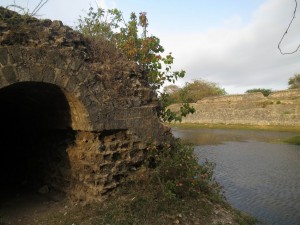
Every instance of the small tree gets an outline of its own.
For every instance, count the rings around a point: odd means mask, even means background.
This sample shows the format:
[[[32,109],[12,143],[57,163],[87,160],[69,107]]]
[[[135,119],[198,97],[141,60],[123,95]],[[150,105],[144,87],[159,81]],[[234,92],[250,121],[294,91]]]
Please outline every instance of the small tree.
[[[138,18],[135,13],[132,13],[128,22],[125,21],[121,11],[117,9],[110,9],[106,11],[100,8],[96,10],[91,6],[85,18],[84,16],[79,18],[78,30],[87,36],[108,40],[114,43],[119,50],[130,60],[136,62],[147,76],[149,82],[153,89],[157,90],[167,81],[174,82],[179,78],[184,77],[186,71],[172,71],[172,66],[174,59],[171,53],[170,53],[163,57],[164,49],[160,44],[160,39],[152,35],[149,36],[147,28],[149,23],[145,12],[141,12]]]
[[[106,40],[114,44],[118,50],[130,60],[136,62],[141,69],[145,77],[152,88],[158,92],[165,82],[174,82],[179,78],[184,77],[186,71],[172,71],[172,67],[174,59],[171,53],[164,55],[164,49],[158,37],[149,34],[147,29],[149,25],[146,13],[141,11],[138,18],[135,13],[132,13],[128,22],[125,21],[121,11],[116,9],[111,9],[106,11],[100,8],[96,10],[91,6],[85,18],[84,16],[79,18],[78,30],[88,37],[92,37],[94,41],[98,39]],[[176,121],[181,117],[173,116],[167,118],[169,119],[164,119],[166,108],[164,96],[162,93],[160,100],[161,106],[159,112],[160,116],[166,121],[170,121],[171,118]],[[184,109],[181,114],[184,116],[195,111],[187,105],[183,105]]]
[[[183,88],[179,88],[177,89],[171,85],[165,87],[165,90],[168,90],[168,103],[172,104],[175,103],[191,103],[196,102],[201,99],[205,97],[224,95],[226,94],[226,91],[218,86],[216,83],[203,80],[195,80],[195,81],[191,83],[187,82]],[[169,91],[171,90],[177,90],[175,91]]]
[[[225,95],[226,93],[225,89],[220,88],[216,83],[203,80],[195,80],[194,82],[190,83],[187,82],[180,92],[180,96],[182,101],[186,103],[190,103],[195,102],[204,98],[205,97],[207,97]]]
[[[296,89],[300,88],[300,74],[295,74],[293,77],[289,78],[288,85],[289,85],[289,89]]]
[[[260,92],[265,96],[267,96],[271,94],[272,92],[272,90],[271,89],[257,88],[253,88],[255,89],[250,89],[245,92],[246,93],[255,93]]]

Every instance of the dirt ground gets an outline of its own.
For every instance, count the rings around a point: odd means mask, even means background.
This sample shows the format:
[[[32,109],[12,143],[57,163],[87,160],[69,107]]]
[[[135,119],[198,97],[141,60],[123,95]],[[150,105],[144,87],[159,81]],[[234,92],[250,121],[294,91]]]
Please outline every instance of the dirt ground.
[[[99,204],[90,206],[70,201],[61,193],[53,191],[45,194],[28,192],[11,197],[7,196],[1,198],[0,213],[0,225],[55,225],[52,223],[66,225],[79,225],[106,224],[94,219],[99,217]],[[209,224],[236,224],[233,219],[233,215],[231,211],[215,204],[212,217],[210,215]],[[192,213],[187,216],[179,214],[174,216],[175,217],[170,216],[171,221],[175,224],[200,224],[198,225],[208,224],[207,221],[203,221],[203,218],[197,216]]]
[[[44,218],[58,211],[65,211],[69,208],[71,203],[67,200],[64,194],[53,190],[48,193],[38,193],[38,191],[35,192],[31,190],[24,190],[23,193],[11,193],[7,192],[1,194],[0,203],[0,225],[28,225],[39,224],[40,218]]]

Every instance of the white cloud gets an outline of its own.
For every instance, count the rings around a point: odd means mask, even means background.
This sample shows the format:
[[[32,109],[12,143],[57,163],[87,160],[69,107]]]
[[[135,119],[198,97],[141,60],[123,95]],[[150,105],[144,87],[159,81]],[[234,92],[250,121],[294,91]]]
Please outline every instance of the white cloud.
[[[98,0],[98,2],[97,3],[100,8],[107,9],[107,7],[106,0]]]
[[[255,12],[252,19],[246,26],[242,27],[240,19],[234,17],[224,21],[224,28],[212,29],[204,33],[196,33],[186,35],[166,36],[162,35],[163,44],[168,49],[173,49],[176,62],[179,68],[183,66],[187,73],[186,80],[201,78],[218,83],[230,93],[239,93],[251,88],[259,87],[263,88],[282,89],[287,88],[288,78],[295,73],[300,73],[300,66],[299,62],[300,52],[290,55],[281,56],[277,48],[278,43],[286,28],[291,18],[294,8],[293,1],[279,0],[268,0]],[[296,48],[300,43],[300,17],[299,11],[298,15],[287,37],[282,46],[286,50],[290,50]],[[225,25],[232,22],[238,25],[233,27]]]
[[[230,28],[235,27],[240,27],[242,25],[243,19],[240,17],[242,16],[236,15],[234,16],[233,16],[223,21],[223,26],[226,27]]]
[[[118,8],[117,7],[117,5],[115,1],[111,1],[107,2],[106,0],[98,0],[97,2],[98,6],[104,9]]]

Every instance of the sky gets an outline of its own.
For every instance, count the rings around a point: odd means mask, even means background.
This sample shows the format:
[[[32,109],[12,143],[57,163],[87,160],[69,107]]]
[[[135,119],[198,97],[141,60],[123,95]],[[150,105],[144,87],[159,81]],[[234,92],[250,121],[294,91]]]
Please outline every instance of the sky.
[[[171,51],[175,59],[173,69],[178,70],[185,69],[186,77],[176,83],[181,86],[186,82],[201,79],[216,83],[230,94],[239,94],[253,88],[266,88],[274,90],[288,89],[288,79],[300,71],[300,51],[289,55],[281,55],[277,47],[279,42],[287,27],[292,17],[295,5],[295,0],[189,0],[185,1],[179,0],[99,0],[49,0],[38,13],[40,18],[48,18],[54,20],[61,20],[64,24],[75,27],[79,16],[85,15],[90,5],[95,7],[100,6],[107,9],[112,8],[117,8],[123,12],[125,19],[129,18],[130,12],[146,12],[149,20],[149,34],[159,37],[167,53]],[[282,44],[282,50],[289,52],[297,48],[300,43],[300,3],[298,0],[298,9],[295,20]],[[32,10],[40,0],[15,0],[16,4]],[[0,6],[7,6],[14,3],[14,0],[0,0]]]

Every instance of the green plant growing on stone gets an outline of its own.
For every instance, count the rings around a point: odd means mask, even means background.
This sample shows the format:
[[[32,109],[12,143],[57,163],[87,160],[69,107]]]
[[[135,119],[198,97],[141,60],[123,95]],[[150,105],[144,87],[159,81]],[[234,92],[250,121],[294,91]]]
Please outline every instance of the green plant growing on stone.
[[[174,58],[171,53],[164,55],[164,49],[158,37],[152,35],[148,35],[148,28],[149,24],[146,12],[141,12],[138,17],[135,13],[131,13],[130,19],[126,22],[121,11],[117,9],[110,9],[106,11],[100,8],[96,9],[96,11],[92,6],[85,17],[79,17],[77,29],[85,35],[94,38],[91,40],[96,41],[100,39],[113,43],[116,48],[131,61],[135,62],[141,70],[144,77],[152,88],[159,93],[161,88],[166,82],[170,82],[174,83],[176,80],[185,76],[185,71],[173,71],[172,66],[174,62]],[[176,120],[180,120],[181,117],[194,112],[195,110],[188,105],[183,106],[183,109],[180,116],[175,113],[166,112],[165,99],[160,99],[161,106],[159,112],[164,121]],[[164,118],[165,115],[168,118]]]
[[[22,14],[26,16],[31,16],[29,17],[36,16],[37,14],[40,10],[48,1],[49,0],[40,0],[36,6],[31,11],[28,7],[24,7],[19,4],[14,0],[12,4],[9,5],[5,8],[12,9],[15,11],[17,11]]]

